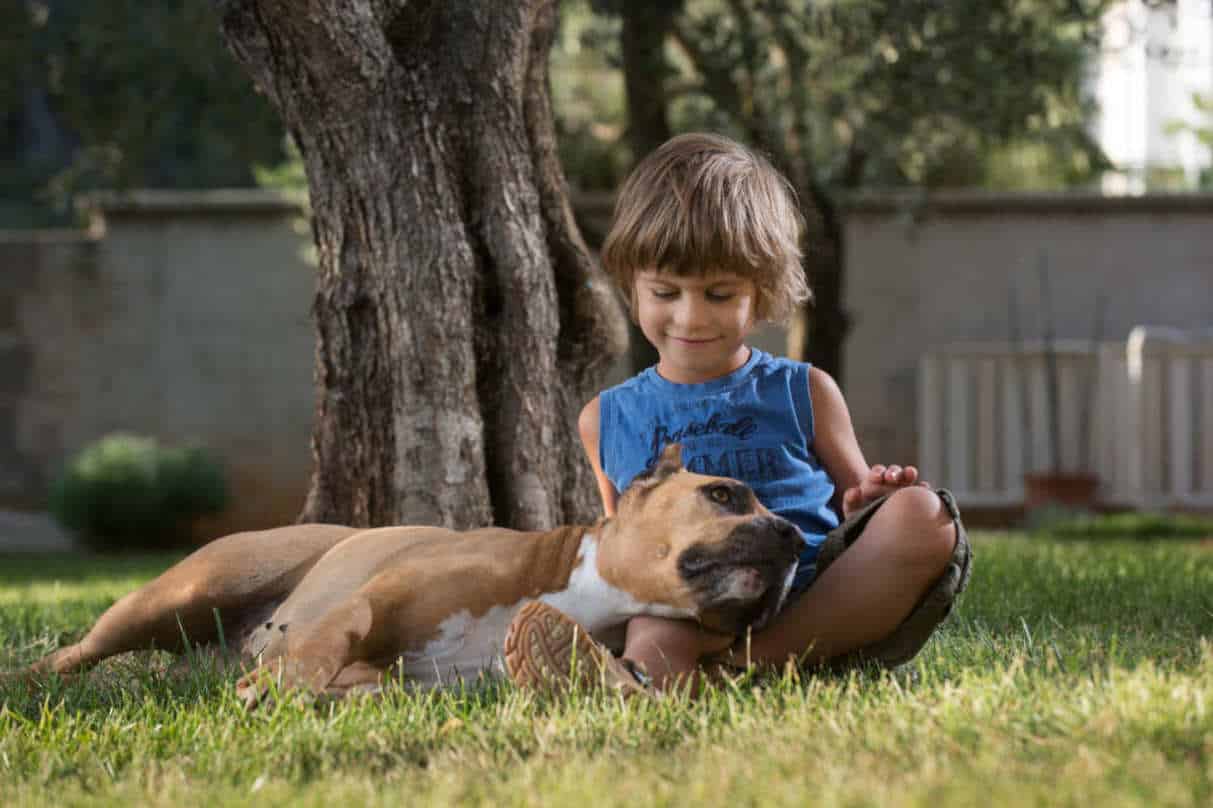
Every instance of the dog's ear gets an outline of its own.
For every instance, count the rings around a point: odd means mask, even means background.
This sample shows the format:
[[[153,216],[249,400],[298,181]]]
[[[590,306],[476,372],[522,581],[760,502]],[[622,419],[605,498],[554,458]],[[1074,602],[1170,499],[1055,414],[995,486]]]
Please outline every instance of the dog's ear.
[[[654,468],[654,476],[663,479],[684,469],[682,458],[682,446],[678,443],[670,443],[665,446]]]
[[[622,495],[626,496],[641,497],[674,474],[684,470],[681,457],[681,446],[677,443],[666,444],[657,460],[647,469],[632,480]]]
[[[681,445],[677,443],[670,443],[665,446],[655,463],[635,478],[633,483],[650,487],[659,483],[678,472],[684,470]]]

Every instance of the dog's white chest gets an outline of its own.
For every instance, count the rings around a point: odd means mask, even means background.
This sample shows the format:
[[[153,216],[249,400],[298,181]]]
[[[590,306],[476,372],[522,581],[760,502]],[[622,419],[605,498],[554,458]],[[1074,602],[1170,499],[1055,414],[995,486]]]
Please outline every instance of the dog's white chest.
[[[461,680],[474,681],[482,674],[503,675],[502,646],[508,626],[525,601],[509,605],[493,607],[483,614],[474,618],[468,609],[457,612],[448,617],[439,625],[436,637],[419,650],[402,654],[400,664],[404,674],[416,684],[424,686],[448,686]]]

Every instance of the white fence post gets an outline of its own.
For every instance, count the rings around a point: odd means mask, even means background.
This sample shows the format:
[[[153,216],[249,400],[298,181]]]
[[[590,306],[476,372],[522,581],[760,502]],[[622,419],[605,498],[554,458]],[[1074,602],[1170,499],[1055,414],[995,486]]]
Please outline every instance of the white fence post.
[[[1213,509],[1213,333],[1186,334],[1169,329],[1137,327],[1123,343],[1090,344],[1064,340],[1055,345],[1059,375],[1059,414],[1061,441],[1056,453],[1062,471],[1092,471],[1100,477],[1099,500],[1104,505]],[[1048,408],[1044,390],[1045,352],[1041,344],[950,344],[923,357],[919,366],[919,464],[928,479],[953,489],[965,501],[978,507],[1015,504],[1023,501],[1022,473],[1048,469]]]
[[[1132,330],[1126,345],[1126,362],[1133,391],[1130,400],[1136,429],[1132,437],[1139,448],[1140,470],[1133,499],[1140,508],[1213,508],[1213,475],[1207,473],[1213,463],[1213,449],[1208,433],[1213,427],[1213,403],[1208,392],[1213,386],[1206,371],[1213,368],[1213,331],[1185,332],[1166,327],[1138,326]]]

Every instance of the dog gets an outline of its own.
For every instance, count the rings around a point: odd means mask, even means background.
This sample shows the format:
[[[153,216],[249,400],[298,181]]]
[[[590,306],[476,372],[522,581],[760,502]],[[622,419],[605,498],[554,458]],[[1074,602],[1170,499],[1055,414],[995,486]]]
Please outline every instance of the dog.
[[[527,603],[537,599],[556,607],[597,636],[639,614],[692,619],[711,631],[735,635],[773,618],[787,594],[803,541],[794,525],[764,509],[747,486],[734,480],[691,473],[682,466],[680,446],[673,444],[620,497],[616,515],[589,526],[566,526],[539,533],[487,528],[461,532],[435,527],[409,526],[363,529],[317,523],[229,535],[206,545],[108,609],[80,641],[37,660],[24,674],[34,679],[79,671],[113,654],[154,648],[176,652],[221,644],[238,655],[247,673],[237,682],[237,694],[250,709],[277,687],[336,697],[357,691],[374,691],[396,677],[421,686],[442,686],[502,672],[501,646],[512,617]]]

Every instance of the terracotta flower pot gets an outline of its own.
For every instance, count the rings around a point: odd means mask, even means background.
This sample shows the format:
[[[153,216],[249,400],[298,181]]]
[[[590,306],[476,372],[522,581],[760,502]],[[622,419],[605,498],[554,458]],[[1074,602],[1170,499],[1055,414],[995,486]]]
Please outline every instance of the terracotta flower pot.
[[[1054,504],[1070,507],[1091,509],[1096,503],[1096,493],[1099,479],[1093,474],[1082,472],[1038,472],[1024,474],[1025,506],[1028,510],[1047,504]]]

